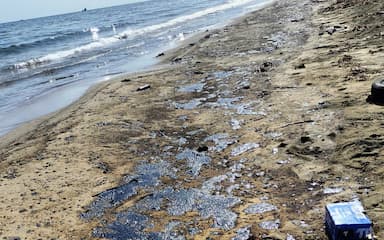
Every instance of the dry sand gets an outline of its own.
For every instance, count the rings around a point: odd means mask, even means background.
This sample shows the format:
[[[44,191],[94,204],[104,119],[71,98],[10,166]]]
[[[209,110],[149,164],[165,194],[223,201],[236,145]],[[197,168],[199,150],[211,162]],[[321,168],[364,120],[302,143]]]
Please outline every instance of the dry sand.
[[[98,236],[113,238],[112,228],[127,236],[149,238],[151,232],[165,239],[183,239],[176,236],[184,236],[188,239],[230,239],[236,235],[251,233],[250,239],[315,239],[326,239],[323,227],[324,207],[326,203],[360,199],[373,222],[378,239],[384,239],[383,126],[384,122],[383,107],[366,103],[372,81],[381,74],[384,67],[383,25],[384,7],[383,1],[340,0],[334,1],[282,0],[219,30],[211,31],[170,53],[166,53],[163,66],[151,71],[114,80],[95,87],[76,103],[61,111],[16,130],[2,139],[0,154],[0,236],[5,239],[89,239]],[[250,213],[247,208],[259,203],[269,203],[270,211]],[[136,91],[146,84],[150,85],[149,89]],[[128,227],[115,222],[128,221]],[[132,186],[132,194],[125,195]],[[216,134],[216,138],[206,139]]]

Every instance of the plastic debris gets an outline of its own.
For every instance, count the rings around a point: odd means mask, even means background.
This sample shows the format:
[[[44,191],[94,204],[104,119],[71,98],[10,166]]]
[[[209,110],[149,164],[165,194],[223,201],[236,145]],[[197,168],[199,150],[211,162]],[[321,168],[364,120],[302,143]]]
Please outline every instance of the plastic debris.
[[[191,189],[187,190],[185,189],[181,189],[179,190],[175,190],[170,194],[166,196],[165,196],[169,202],[168,207],[168,213],[173,216],[179,216],[183,215],[187,212],[191,211],[194,209],[195,203],[198,193],[195,189]]]
[[[330,240],[336,240],[341,239],[340,236],[344,239],[373,239],[373,225],[371,221],[364,213],[364,209],[360,201],[356,200],[352,202],[341,202],[337,203],[327,204],[325,210],[325,224],[326,230]]]
[[[116,221],[108,225],[104,228],[96,228],[93,232],[93,236],[98,238],[115,239],[149,239],[149,234],[144,231],[149,225],[149,218],[143,215],[129,211],[127,212],[118,213]]]
[[[276,163],[280,165],[284,165],[289,163],[291,161],[287,160],[278,160]]]
[[[267,212],[274,211],[278,210],[279,209],[275,206],[271,204],[267,203],[261,203],[259,204],[255,204],[251,205],[243,211],[248,214],[259,214]]]
[[[115,188],[110,189],[103,192],[97,195],[96,199],[90,204],[85,212],[81,214],[81,217],[87,219],[92,219],[97,217],[101,217],[104,213],[106,209],[116,207],[133,196],[137,194],[138,189],[143,188],[148,188],[153,187],[159,184],[159,179],[163,176],[167,176],[175,178],[175,170],[170,166],[168,162],[162,161],[152,164],[142,164],[137,167],[136,172],[139,174],[126,177],[123,184]]]
[[[144,211],[152,209],[160,209],[162,204],[166,204],[168,213],[173,216],[181,216],[192,211],[198,212],[204,219],[212,217],[214,221],[214,227],[228,230],[234,228],[238,214],[233,213],[229,208],[230,208],[242,201],[238,198],[234,197],[228,197],[220,195],[212,195],[203,190],[195,189],[180,189],[176,190],[171,188],[168,188],[157,192],[140,201],[136,206],[137,211]]]
[[[143,91],[151,88],[152,87],[148,84],[141,86],[137,88],[137,91]]]
[[[117,240],[134,239],[146,239],[161,240],[165,239],[170,240],[183,240],[186,238],[184,236],[180,236],[173,230],[181,223],[177,222],[172,222],[168,223],[166,227],[164,232],[146,232],[145,230],[149,228],[153,227],[153,225],[148,217],[132,211],[126,211],[118,214],[116,220],[112,223],[104,227],[101,227],[94,229],[93,234],[94,237],[101,238]]]
[[[340,187],[335,187],[337,188],[325,188],[323,191],[324,194],[336,194],[341,192],[345,190],[344,189]]]

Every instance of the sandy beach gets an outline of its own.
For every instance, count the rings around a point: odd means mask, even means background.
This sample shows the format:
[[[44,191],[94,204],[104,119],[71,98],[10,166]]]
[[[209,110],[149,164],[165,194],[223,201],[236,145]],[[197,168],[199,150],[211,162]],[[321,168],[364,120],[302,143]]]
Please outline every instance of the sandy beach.
[[[378,239],[384,239],[384,189],[383,172],[384,120],[383,107],[367,103],[372,81],[383,75],[384,2],[355,0],[280,0],[248,15],[221,29],[211,30],[190,39],[177,49],[161,54],[162,63],[150,71],[125,76],[95,86],[77,102],[62,110],[14,130],[0,140],[0,239],[259,239],[327,239],[324,230],[324,207],[329,202],[360,200],[373,223]]]

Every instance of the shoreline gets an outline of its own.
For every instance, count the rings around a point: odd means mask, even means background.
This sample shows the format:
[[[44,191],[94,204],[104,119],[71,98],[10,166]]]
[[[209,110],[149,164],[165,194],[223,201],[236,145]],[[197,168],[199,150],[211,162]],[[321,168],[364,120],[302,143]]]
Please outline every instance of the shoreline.
[[[327,203],[358,198],[375,224],[375,231],[379,238],[384,236],[381,211],[383,194],[381,158],[384,154],[381,148],[384,139],[378,130],[382,125],[381,108],[364,102],[370,90],[370,81],[381,74],[383,52],[381,45],[383,26],[373,20],[379,17],[372,9],[380,9],[384,4],[341,1],[335,3],[304,0],[284,1],[276,2],[241,18],[220,29],[203,33],[164,55],[158,68],[101,83],[91,89],[74,104],[22,127],[3,137],[0,146],[0,190],[4,195],[0,205],[0,236],[8,237],[17,236],[23,239],[53,238],[60,239],[90,239],[97,238],[110,239],[124,233],[126,237],[148,237],[149,232],[163,236],[185,236],[189,239],[230,239],[237,236],[251,235],[258,239],[325,239],[323,228],[323,209]],[[118,225],[119,218],[132,227]],[[131,222],[132,212],[137,216],[135,223]],[[125,187],[135,189],[131,194]],[[144,85],[151,87],[138,91]]]
[[[135,75],[148,72],[155,71],[161,68],[167,68],[172,62],[172,58],[173,58],[190,44],[201,39],[208,33],[216,31],[228,25],[237,23],[247,16],[262,8],[272,4],[275,0],[268,0],[267,2],[258,4],[256,8],[250,12],[246,13],[242,16],[237,17],[231,20],[226,23],[216,27],[210,28],[205,31],[195,33],[189,36],[184,40],[170,47],[166,47],[158,52],[166,55],[164,56],[157,57],[156,54],[152,58],[155,63],[144,67],[143,69],[135,71],[123,73],[106,80],[100,80],[99,83],[94,83],[87,88],[87,90],[73,101],[69,100],[72,103],[63,106],[56,110],[45,114],[38,114],[38,116],[32,119],[28,120],[17,121],[17,122],[3,131],[6,133],[0,135],[1,142],[0,147],[5,147],[4,141],[9,143],[10,139],[16,139],[10,135],[20,135],[25,134],[36,125],[41,122],[48,119],[52,116],[59,114],[64,110],[74,105],[89,93],[92,95],[92,89],[97,87],[97,85],[102,84],[106,81],[118,81],[123,78],[129,78],[130,75]],[[30,105],[36,105],[35,101]],[[59,90],[57,91],[61,92],[64,90]],[[14,113],[14,110],[10,112]],[[30,129],[28,130],[22,130],[24,129]]]

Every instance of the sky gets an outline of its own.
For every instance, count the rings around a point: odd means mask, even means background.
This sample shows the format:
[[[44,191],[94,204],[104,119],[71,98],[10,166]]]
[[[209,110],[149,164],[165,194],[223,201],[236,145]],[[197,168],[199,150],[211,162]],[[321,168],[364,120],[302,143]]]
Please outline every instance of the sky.
[[[23,19],[24,20],[32,18],[55,15],[60,14],[72,12],[80,11],[85,8],[90,9],[100,8],[105,7],[126,4],[130,3],[144,1],[142,0],[75,0],[1,0],[0,5],[0,23],[4,22],[15,21]]]

